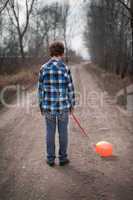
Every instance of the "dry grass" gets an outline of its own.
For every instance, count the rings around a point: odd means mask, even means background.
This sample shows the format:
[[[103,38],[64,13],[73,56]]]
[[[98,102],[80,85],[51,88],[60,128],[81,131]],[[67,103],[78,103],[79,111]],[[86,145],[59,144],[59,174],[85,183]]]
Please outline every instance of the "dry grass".
[[[36,83],[37,83],[38,78],[39,66],[36,66],[32,68],[21,69],[19,72],[12,75],[11,74],[9,75],[0,75],[0,93],[4,87],[9,86],[17,85],[24,86],[24,87],[26,90],[30,88],[32,88],[32,86]],[[11,87],[11,88],[6,90],[6,92],[4,96],[5,96],[6,102],[11,102],[15,97],[16,99],[16,89]],[[2,103],[0,100],[0,108],[3,108]]]
[[[91,71],[93,75],[98,83],[99,86],[104,90],[105,90],[112,96],[116,95],[116,94],[120,89],[124,88],[132,83],[133,83],[133,82],[132,78],[127,76],[123,79],[122,79],[119,74],[119,76],[115,74],[107,72],[105,72],[105,71],[94,64],[92,63],[86,65],[86,70],[87,70]]]
[[[0,75],[0,89],[1,89],[8,85],[16,85],[18,84],[27,85],[35,83],[37,80],[38,71],[36,70],[37,71],[33,71],[30,69],[24,70],[26,69],[22,69],[21,71],[13,75]]]

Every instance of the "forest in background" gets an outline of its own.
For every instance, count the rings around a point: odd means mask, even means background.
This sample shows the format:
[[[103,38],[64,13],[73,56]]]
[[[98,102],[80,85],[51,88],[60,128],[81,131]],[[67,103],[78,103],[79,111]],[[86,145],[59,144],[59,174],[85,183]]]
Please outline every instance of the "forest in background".
[[[119,75],[123,78],[127,75],[133,75],[133,0],[90,0],[86,2],[88,2],[88,6],[86,6],[87,14],[87,20],[86,29],[84,34],[85,38],[85,43],[87,46],[89,53],[90,51],[91,60],[99,66],[108,72],[112,72]]]

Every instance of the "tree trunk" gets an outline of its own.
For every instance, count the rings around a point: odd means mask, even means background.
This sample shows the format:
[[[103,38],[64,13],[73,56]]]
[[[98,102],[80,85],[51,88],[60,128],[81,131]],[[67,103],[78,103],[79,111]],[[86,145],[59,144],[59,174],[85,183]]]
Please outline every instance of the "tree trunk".
[[[132,57],[131,66],[132,70],[131,68],[131,72],[133,75],[133,0],[130,0],[131,12],[131,30],[132,34],[131,35],[131,49],[132,47],[131,51],[132,51],[131,55]]]
[[[20,52],[20,53],[23,61],[25,58],[25,56],[23,44],[23,37],[20,36],[19,38]]]
[[[46,53],[48,57],[49,55],[49,33],[47,31],[46,40]]]
[[[133,1],[131,0],[131,23],[132,37],[132,42],[131,40],[132,44],[132,58],[133,56]]]
[[[64,27],[64,36],[65,50],[65,60],[67,64],[69,62],[68,53],[68,48],[66,36],[66,24]]]
[[[67,64],[69,61],[68,55],[68,51],[67,42],[65,38],[65,60]]]

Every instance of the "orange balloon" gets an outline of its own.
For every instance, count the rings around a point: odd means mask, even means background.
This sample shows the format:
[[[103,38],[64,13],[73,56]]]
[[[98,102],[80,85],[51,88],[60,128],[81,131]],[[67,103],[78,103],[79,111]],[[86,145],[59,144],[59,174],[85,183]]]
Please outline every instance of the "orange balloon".
[[[101,157],[107,157],[111,156],[113,152],[113,148],[111,143],[104,141],[100,141],[102,142],[98,142],[95,146],[95,150],[97,154],[98,153]]]

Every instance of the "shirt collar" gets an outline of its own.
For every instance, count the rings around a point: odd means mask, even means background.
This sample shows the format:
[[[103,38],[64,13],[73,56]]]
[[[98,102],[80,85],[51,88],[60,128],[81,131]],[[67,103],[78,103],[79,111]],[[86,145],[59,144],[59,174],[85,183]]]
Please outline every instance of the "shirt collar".
[[[53,60],[57,61],[61,61],[63,59],[56,57],[52,57],[51,59],[53,62]]]

